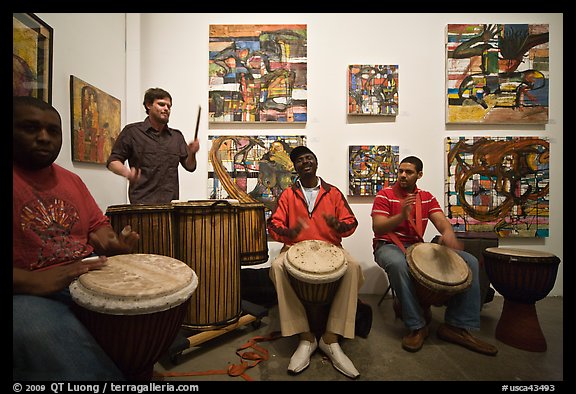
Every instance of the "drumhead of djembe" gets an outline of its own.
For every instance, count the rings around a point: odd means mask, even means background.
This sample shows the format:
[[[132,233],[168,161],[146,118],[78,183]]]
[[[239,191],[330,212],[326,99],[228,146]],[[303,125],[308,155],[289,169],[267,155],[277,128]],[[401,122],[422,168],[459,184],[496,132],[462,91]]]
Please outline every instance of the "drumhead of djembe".
[[[411,245],[406,251],[406,257],[410,272],[415,281],[417,294],[421,303],[426,306],[431,305],[443,305],[448,299],[454,295],[464,291],[470,287],[472,283],[472,274],[470,269],[462,257],[453,250],[445,246],[433,243],[427,243],[424,242]]]
[[[545,298],[552,289],[556,279],[560,259],[552,253],[541,251],[515,248],[489,247],[483,252],[484,262],[487,274],[496,291],[509,300],[530,304]]]
[[[75,304],[75,311],[78,317],[121,370],[128,380],[151,380],[154,365],[173,342],[182,324],[190,297],[198,285],[198,280],[194,271],[185,263],[167,256],[147,254],[128,254],[109,257],[105,266],[100,269],[87,272],[70,284],[69,289]]]
[[[318,240],[307,240],[292,245],[287,251],[284,257],[284,264],[295,292],[303,302],[315,303],[327,303],[331,301],[338,287],[341,277],[345,274],[348,264],[341,248],[327,242]]]

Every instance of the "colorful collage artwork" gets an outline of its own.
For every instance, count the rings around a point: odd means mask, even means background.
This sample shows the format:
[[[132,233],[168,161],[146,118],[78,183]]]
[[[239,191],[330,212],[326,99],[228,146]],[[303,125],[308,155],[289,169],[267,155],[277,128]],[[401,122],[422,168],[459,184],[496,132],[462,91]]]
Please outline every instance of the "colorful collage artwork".
[[[446,177],[446,212],[453,227],[456,232],[494,232],[500,237],[549,237],[549,166],[550,160],[548,139],[535,137],[461,137],[459,138],[446,138],[447,172]]]
[[[385,187],[390,186],[396,182],[399,160],[399,147],[387,145],[355,145],[349,147],[349,184],[348,195],[353,196],[375,196],[379,190]]]
[[[247,123],[274,122],[303,123],[307,122],[307,25],[210,25],[209,32],[209,121],[215,123]]]
[[[226,136],[209,136],[208,195],[210,199],[236,199],[242,202],[259,202],[264,204],[268,212],[274,208],[277,200],[283,190],[292,184],[295,175],[293,165],[288,155],[295,146],[306,145],[306,136],[256,136],[228,135]]]

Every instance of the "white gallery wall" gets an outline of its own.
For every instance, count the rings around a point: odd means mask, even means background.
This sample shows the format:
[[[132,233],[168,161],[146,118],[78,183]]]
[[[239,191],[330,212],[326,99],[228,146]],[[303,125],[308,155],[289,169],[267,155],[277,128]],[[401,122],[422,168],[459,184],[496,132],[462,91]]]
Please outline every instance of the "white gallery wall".
[[[193,174],[180,169],[180,199],[199,200],[207,198],[208,135],[306,135],[308,146],[316,153],[319,162],[318,175],[348,193],[348,145],[399,145],[401,158],[410,155],[420,156],[424,163],[424,175],[418,186],[434,193],[442,205],[444,198],[444,137],[475,136],[539,136],[549,138],[551,155],[550,172],[550,236],[546,238],[502,239],[499,245],[548,251],[562,259],[555,286],[550,296],[563,294],[563,14],[531,13],[500,14],[496,13],[356,13],[352,14],[228,13],[72,14],[41,13],[37,15],[54,28],[54,68],[53,103],[63,116],[65,134],[63,148],[57,163],[76,172],[83,178],[104,211],[108,205],[127,204],[126,181],[100,166],[72,162],[70,150],[69,75],[74,75],[121,100],[122,104],[122,125],[145,118],[142,102],[144,91],[150,87],[161,87],[172,93],[174,105],[169,126],[182,130],[187,140],[193,139],[198,106],[203,108],[199,134],[201,149],[198,155],[198,168]],[[549,123],[545,125],[445,125],[445,27],[452,23],[548,23],[550,30],[550,102]],[[308,37],[307,75],[308,119],[307,124],[208,124],[208,29],[210,24],[306,24]],[[397,64],[399,68],[399,113],[396,118],[350,117],[346,115],[347,93],[346,79],[348,64]],[[367,279],[361,293],[383,293],[387,284],[383,271],[373,262],[371,219],[372,197],[349,197],[349,202],[359,221],[359,228],[342,243],[362,264]],[[280,244],[269,242],[271,259],[278,252]],[[424,236],[428,242],[437,234],[431,225]]]

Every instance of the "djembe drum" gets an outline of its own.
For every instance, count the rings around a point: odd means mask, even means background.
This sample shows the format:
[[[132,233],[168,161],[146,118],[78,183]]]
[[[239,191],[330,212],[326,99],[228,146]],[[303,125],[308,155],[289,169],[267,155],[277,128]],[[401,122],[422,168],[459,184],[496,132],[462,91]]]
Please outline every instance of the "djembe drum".
[[[249,265],[254,265],[268,261],[268,249],[266,228],[265,207],[263,203],[240,203],[238,206],[240,235],[240,261],[242,266]]]
[[[74,310],[78,317],[124,374],[127,380],[133,381],[148,380],[152,378],[154,365],[173,342],[182,324],[190,298],[199,283],[195,273],[188,265],[171,257],[151,254],[128,254],[109,257],[105,266],[100,269],[87,272],[71,283],[69,287],[70,293],[75,303]]]
[[[239,203],[235,200],[199,200],[184,202],[173,202],[176,232],[178,236],[176,240],[175,251],[177,258],[185,262],[197,273],[199,280],[198,288],[191,298],[190,307],[183,324],[185,328],[201,331],[215,329],[234,323],[239,320],[241,312],[240,277],[240,259],[238,207]]]
[[[115,231],[119,234],[126,225],[130,225],[134,231],[141,235],[133,253],[156,254],[175,257],[173,247],[174,242],[172,208],[172,204],[125,204],[123,205],[112,205],[107,208],[106,214],[110,219],[111,224]]]
[[[311,329],[317,334],[322,332],[325,324],[325,319],[327,312],[340,284],[341,279],[347,270],[348,264],[341,248],[327,242],[318,240],[308,240],[299,242],[289,247],[284,256],[284,265],[293,289],[306,308]]]
[[[508,248],[492,247],[486,249],[483,253],[487,274],[496,291],[504,297],[503,309],[495,331],[495,337],[502,342],[514,347],[529,351],[538,352],[546,351],[547,347],[546,341],[540,326],[535,306],[536,302],[546,297],[553,287],[556,279],[560,258],[550,253],[531,250]]]
[[[439,244],[422,242],[414,244],[407,248],[406,253],[406,257],[410,273],[414,279],[415,288],[417,296],[422,307],[426,308],[432,305],[439,306],[444,305],[453,296],[468,289],[472,283],[472,272],[462,257],[453,250],[445,246]]]

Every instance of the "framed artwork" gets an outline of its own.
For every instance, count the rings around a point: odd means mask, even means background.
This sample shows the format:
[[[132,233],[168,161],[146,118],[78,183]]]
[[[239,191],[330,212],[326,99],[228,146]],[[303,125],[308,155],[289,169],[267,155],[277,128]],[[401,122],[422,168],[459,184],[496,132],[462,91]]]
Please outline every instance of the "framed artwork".
[[[398,65],[348,65],[348,115],[367,115],[396,116],[398,113]]]
[[[269,216],[283,190],[290,186],[295,178],[296,174],[289,155],[293,148],[300,145],[306,145],[306,136],[264,136],[228,135],[226,136],[209,136],[208,194],[210,199],[236,199],[242,202],[259,202],[265,205],[267,218]]]
[[[349,164],[349,181],[348,196],[375,196],[380,189],[391,185],[396,182],[399,163],[399,147],[388,145],[351,145],[348,150]]]
[[[52,74],[53,52],[53,29],[34,14],[30,13],[13,13],[13,96],[32,96],[41,99],[50,104],[52,103]]]
[[[72,161],[105,164],[111,152],[112,147],[120,132],[121,116],[121,104],[120,100],[85,82],[71,74],[70,79],[70,92],[72,147]]]
[[[209,25],[209,123],[251,123],[274,122],[303,123],[307,121],[307,25],[247,25]]]
[[[456,232],[494,232],[500,237],[549,237],[549,176],[550,152],[548,139],[537,137],[465,137],[453,138],[447,137],[446,142],[447,168],[445,191],[446,211],[450,222]]]
[[[446,124],[548,124],[549,113],[549,24],[449,24],[447,28],[446,41],[446,81],[447,87],[446,106]]]

